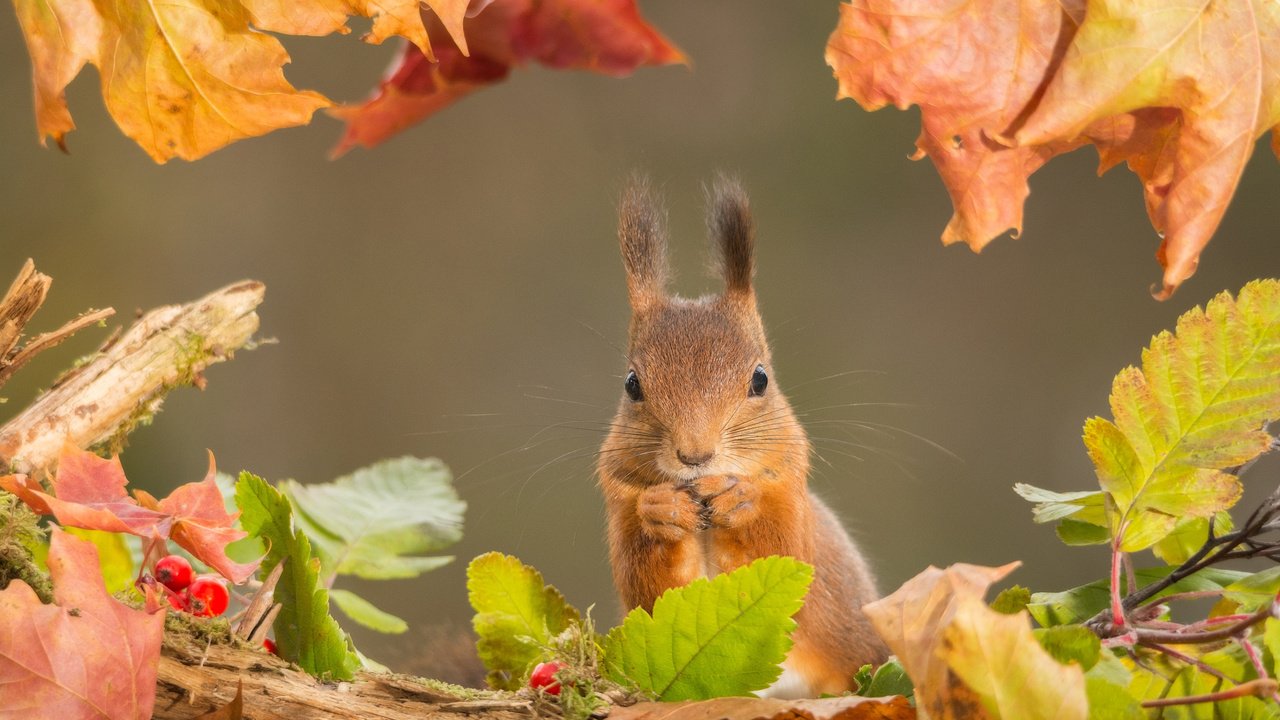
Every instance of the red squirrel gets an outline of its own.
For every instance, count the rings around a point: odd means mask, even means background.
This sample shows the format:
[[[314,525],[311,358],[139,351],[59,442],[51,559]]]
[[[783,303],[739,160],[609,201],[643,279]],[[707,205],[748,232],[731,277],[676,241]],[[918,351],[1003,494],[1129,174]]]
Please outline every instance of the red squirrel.
[[[768,694],[799,697],[847,691],[861,664],[882,662],[888,653],[860,609],[878,596],[867,562],[831,510],[807,489],[810,447],[806,433],[777,384],[754,290],[754,227],[746,195],[736,181],[720,179],[711,192],[708,226],[725,289],[721,294],[691,300],[667,294],[666,235],[662,216],[644,180],[635,180],[624,192],[620,204],[619,237],[632,312],[623,399],[600,452],[597,470],[606,505],[609,547],[614,581],[624,607],[649,609],[664,590],[735,569],[763,556],[788,555],[813,565],[815,573],[782,675]]]

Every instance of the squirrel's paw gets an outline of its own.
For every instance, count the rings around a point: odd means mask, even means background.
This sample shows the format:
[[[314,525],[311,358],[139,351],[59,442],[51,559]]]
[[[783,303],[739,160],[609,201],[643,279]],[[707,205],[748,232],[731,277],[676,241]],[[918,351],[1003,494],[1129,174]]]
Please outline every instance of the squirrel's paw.
[[[758,501],[760,494],[759,488],[753,483],[732,475],[702,477],[691,483],[692,492],[699,500],[703,510],[701,517],[715,527],[732,528],[738,527],[756,518],[759,513]]]
[[[666,542],[675,542],[682,539],[699,525],[703,506],[687,492],[670,485],[657,485],[648,488],[640,493],[637,505],[637,512],[644,532],[654,538]]]

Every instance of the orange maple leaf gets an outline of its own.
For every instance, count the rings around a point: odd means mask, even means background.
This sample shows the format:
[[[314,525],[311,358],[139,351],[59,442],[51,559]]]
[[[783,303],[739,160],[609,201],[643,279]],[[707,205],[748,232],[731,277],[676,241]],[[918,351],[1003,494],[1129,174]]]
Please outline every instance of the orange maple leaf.
[[[1052,157],[1087,144],[1095,144],[1101,156],[1100,173],[1124,161],[1142,180],[1151,222],[1165,238],[1156,257],[1166,269],[1156,297],[1166,299],[1195,269],[1199,254],[1218,226],[1257,137],[1280,121],[1280,9],[1263,0],[1200,1],[1175,7],[1159,0],[856,0],[841,6],[840,21],[827,46],[827,61],[838,78],[840,97],[852,97],[870,111],[888,105],[920,105],[923,126],[916,152],[933,160],[952,198],[955,214],[943,234],[943,243],[964,242],[977,251],[1006,230],[1020,231],[1028,177]]]
[[[463,32],[463,23],[468,11],[469,0],[244,0],[244,4],[253,15],[255,27],[274,32],[296,35],[326,35],[336,32],[345,34],[350,31],[346,24],[349,16],[360,15],[373,19],[371,30],[363,37],[367,42],[378,44],[397,34],[413,42],[426,56],[435,58],[423,18],[423,3],[437,17],[452,39],[466,55],[467,45]]]
[[[54,589],[54,605],[43,605],[32,589],[19,579],[0,592],[0,684],[5,699],[0,716],[15,718],[44,717],[68,718],[89,717],[116,720],[144,720],[152,715],[165,612],[150,613],[134,609],[114,599],[105,589],[95,545],[53,528],[48,563]]]
[[[465,30],[470,52],[449,42],[459,34],[446,30],[439,20],[425,16],[437,63],[430,62],[419,48],[406,45],[373,97],[362,105],[337,107],[328,112],[347,122],[346,132],[332,153],[337,157],[357,145],[370,148],[475,90],[506,78],[511,68],[533,61],[558,69],[581,69],[621,77],[642,66],[685,62],[685,55],[640,17],[635,0],[499,0],[466,21]]]
[[[215,480],[214,457],[209,453],[209,470],[204,480],[179,486],[165,500],[159,500],[142,490],[134,490],[135,499],[124,490],[127,482],[117,456],[107,460],[67,444],[60,455],[57,472],[52,481],[53,495],[45,493],[39,483],[24,475],[0,476],[0,487],[15,494],[36,512],[51,514],[64,526],[133,534],[157,543],[170,539],[238,585],[247,579],[258,567],[258,562],[243,564],[231,561],[225,551],[227,545],[248,535],[234,526],[237,516],[227,512]]]
[[[1169,122],[1142,154],[1152,170],[1142,175],[1152,224],[1165,236],[1157,257],[1166,270],[1158,297],[1166,298],[1196,270],[1200,253],[1221,221],[1258,137],[1280,122],[1280,6],[1269,0],[1201,0],[1189,3],[1169,3],[1164,0],[1091,0],[1084,20],[1038,107],[1014,138],[1020,143],[1032,144],[1077,136],[1098,120],[1145,108],[1172,108],[1181,112],[1175,124]]]

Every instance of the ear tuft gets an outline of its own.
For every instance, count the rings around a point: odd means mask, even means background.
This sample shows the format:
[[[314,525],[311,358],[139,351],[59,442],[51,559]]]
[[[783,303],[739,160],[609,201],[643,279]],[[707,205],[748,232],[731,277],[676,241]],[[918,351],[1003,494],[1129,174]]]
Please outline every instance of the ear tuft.
[[[665,214],[660,204],[654,199],[649,180],[644,174],[636,173],[631,177],[622,193],[619,204],[619,221],[618,234],[631,304],[634,309],[639,309],[663,297],[668,277],[665,219]]]
[[[737,180],[727,175],[719,175],[709,191],[709,205],[707,221],[709,235],[713,246],[713,256],[717,261],[720,273],[723,277],[727,294],[751,294],[754,269],[753,251],[754,245],[754,227],[747,195]]]

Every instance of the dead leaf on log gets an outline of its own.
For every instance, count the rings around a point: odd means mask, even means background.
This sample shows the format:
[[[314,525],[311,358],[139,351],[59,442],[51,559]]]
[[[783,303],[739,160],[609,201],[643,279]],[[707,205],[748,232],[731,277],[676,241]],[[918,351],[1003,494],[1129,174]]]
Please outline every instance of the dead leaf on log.
[[[237,683],[237,691],[235,697],[225,705],[212,711],[199,716],[195,720],[243,720],[243,681]]]
[[[630,706],[613,708],[609,715],[610,720],[749,720],[916,720],[916,711],[906,699],[900,696],[885,698],[843,697],[800,700],[785,700],[769,698],[737,697],[674,703],[644,702]]]

